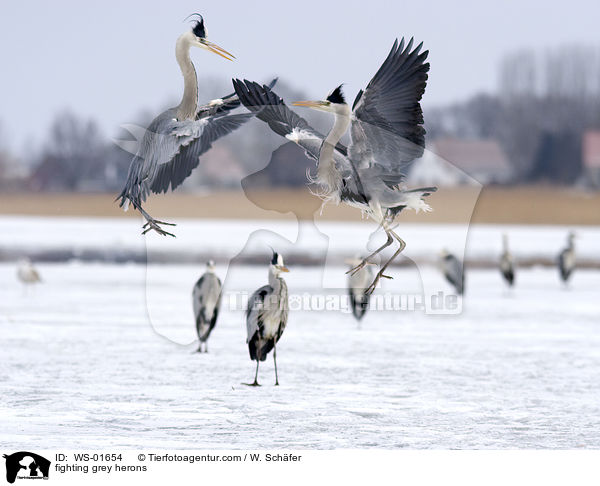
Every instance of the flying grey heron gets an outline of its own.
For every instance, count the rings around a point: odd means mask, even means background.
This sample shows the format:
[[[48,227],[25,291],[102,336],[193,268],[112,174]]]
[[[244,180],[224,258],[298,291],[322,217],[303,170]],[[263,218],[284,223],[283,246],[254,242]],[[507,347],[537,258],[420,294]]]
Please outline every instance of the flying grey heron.
[[[265,361],[268,354],[272,348],[275,369],[276,385],[279,385],[277,372],[276,355],[276,344],[279,340],[286,326],[288,317],[288,290],[285,280],[281,277],[281,273],[290,271],[284,266],[283,257],[274,251],[268,273],[268,284],[255,291],[249,299],[246,315],[247,333],[247,342],[251,359],[257,362],[254,382],[247,385],[252,386],[259,386],[257,379],[260,361]]]
[[[215,261],[209,260],[206,265],[206,271],[199,279],[194,286],[192,294],[193,304],[193,309],[195,318],[197,335],[200,342],[197,352],[202,352],[202,344],[204,343],[204,352],[208,352],[207,347],[207,341],[216,323],[220,307],[222,286],[220,280],[215,273]]]
[[[464,292],[464,264],[455,256],[446,250],[442,250],[441,255],[442,272],[449,283],[453,285],[457,293],[461,296]]]
[[[515,274],[513,257],[508,247],[508,237],[505,233],[503,236],[503,251],[501,256],[500,265],[500,270],[504,278],[509,286],[512,287],[514,283]]]
[[[356,272],[371,262],[372,258],[396,241],[399,247],[388,261],[383,264],[366,292],[372,293],[381,277],[392,278],[384,274],[386,269],[405,247],[405,242],[394,232],[393,223],[399,212],[406,208],[427,211],[432,210],[422,199],[437,189],[430,187],[409,190],[401,186],[410,163],[424,153],[424,131],[420,101],[425,90],[429,67],[426,61],[428,51],[420,52],[422,44],[413,49],[413,39],[406,46],[403,38],[400,43],[396,40],[387,58],[364,90],[359,91],[351,110],[345,99],[340,86],[334,89],[325,100],[296,102],[292,104],[333,113],[336,121],[328,135],[324,136],[312,128],[306,121],[288,108],[280,97],[268,88],[249,81],[234,80],[234,87],[242,103],[268,124],[272,130],[303,147],[307,154],[318,162],[317,175],[309,180],[319,186],[319,194],[325,202],[344,203],[358,208],[378,223],[387,234],[387,241],[347,273]],[[350,126],[351,145],[347,148],[338,142]]]
[[[568,236],[567,241],[567,247],[563,249],[560,253],[558,257],[558,265],[561,278],[566,285],[575,267],[576,262],[574,241],[575,237],[575,233],[571,231]]]
[[[214,141],[239,127],[253,115],[248,113],[238,114],[229,114],[231,110],[240,105],[236,93],[211,101],[206,105],[198,106],[198,88],[196,72],[190,57],[191,46],[199,47],[229,60],[233,60],[234,56],[215,44],[207,40],[203,17],[198,14],[192,14],[198,16],[191,31],[186,32],[177,39],[175,54],[184,79],[184,91],[180,104],[163,112],[152,121],[146,130],[138,150],[131,162],[126,183],[122,191],[117,198],[120,206],[127,210],[130,203],[143,215],[146,221],[143,234],[153,230],[162,235],[175,236],[162,229],[160,225],[174,226],[174,224],[156,220],[143,209],[142,204],[150,193],[166,193],[170,187],[173,191],[184,181],[199,164],[199,156],[210,149]]]
[[[367,292],[367,290],[374,278],[374,274],[371,266],[366,266],[348,275],[348,289],[352,313],[359,323],[360,328],[360,322],[364,316],[368,308],[369,304],[370,296]],[[353,268],[362,262],[362,258],[356,257],[347,261],[351,266]]]
[[[25,287],[41,282],[41,278],[39,273],[28,258],[24,258],[18,262],[17,271],[17,276],[20,281],[25,285]]]

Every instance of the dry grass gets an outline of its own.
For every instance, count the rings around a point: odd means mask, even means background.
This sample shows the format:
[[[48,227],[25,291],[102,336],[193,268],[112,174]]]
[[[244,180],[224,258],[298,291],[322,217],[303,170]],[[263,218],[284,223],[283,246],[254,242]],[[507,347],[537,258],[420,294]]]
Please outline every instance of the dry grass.
[[[441,189],[430,197],[429,202],[435,211],[428,214],[409,212],[403,213],[399,220],[409,222],[451,223],[465,221],[472,215],[472,221],[478,223],[549,224],[600,225],[600,193],[584,193],[568,189],[547,187],[492,188],[483,189],[478,199],[476,190],[465,188]],[[309,219],[319,212],[320,200],[305,190],[253,190],[246,195],[242,190],[202,195],[179,193],[151,197],[146,207],[155,217],[170,218],[180,217],[191,218],[245,218],[260,219],[289,218],[289,212],[296,213],[300,219]],[[0,214],[62,216],[105,217],[139,217],[134,211],[124,213],[113,200],[113,194],[18,194],[0,194]],[[321,217],[325,219],[347,221],[359,221],[361,216],[357,210],[342,205],[326,207]]]

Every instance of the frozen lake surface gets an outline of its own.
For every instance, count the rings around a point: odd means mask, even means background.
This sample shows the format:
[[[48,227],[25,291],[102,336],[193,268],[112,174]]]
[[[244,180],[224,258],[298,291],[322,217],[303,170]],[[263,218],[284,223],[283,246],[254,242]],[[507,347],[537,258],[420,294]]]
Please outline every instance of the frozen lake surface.
[[[434,316],[408,311],[370,311],[359,330],[350,314],[337,311],[294,310],[277,350],[281,386],[274,387],[272,358],[261,366],[259,389],[240,385],[253,379],[254,368],[245,345],[245,324],[242,310],[224,307],[209,343],[209,354],[193,354],[194,344],[180,345],[158,333],[177,337],[176,341],[192,343],[194,336],[190,292],[202,266],[151,266],[153,301],[146,307],[146,267],[137,265],[71,264],[39,264],[44,283],[25,293],[15,280],[15,264],[0,263],[0,328],[2,341],[0,442],[5,449],[18,450],[41,444],[48,449],[142,448],[147,447],[202,449],[259,448],[600,448],[600,271],[576,271],[570,290],[560,286],[555,269],[531,269],[518,273],[516,289],[508,293],[495,270],[470,270],[462,315]],[[243,267],[227,279],[228,292],[253,290],[267,282],[265,267]],[[318,268],[293,268],[287,279],[292,294],[317,293]],[[407,292],[419,290],[413,269],[394,269],[395,278],[385,290]],[[169,332],[153,327],[148,316],[168,316]],[[442,289],[449,290],[441,278],[434,275]]]

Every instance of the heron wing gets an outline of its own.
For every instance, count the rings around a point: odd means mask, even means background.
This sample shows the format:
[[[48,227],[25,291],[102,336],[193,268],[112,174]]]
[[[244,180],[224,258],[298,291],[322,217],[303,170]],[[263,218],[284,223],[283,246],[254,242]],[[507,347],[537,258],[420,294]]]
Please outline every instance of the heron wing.
[[[248,306],[246,314],[247,334],[247,343],[251,340],[257,331],[261,331],[263,328],[263,315],[265,299],[268,295],[273,292],[273,288],[269,285],[265,285],[253,293],[248,302]]]
[[[399,44],[396,39],[387,58],[365,89],[359,92],[354,102],[351,130],[351,144],[349,148],[349,157],[359,168],[375,167],[387,185],[396,185],[402,180],[408,164],[423,153],[425,129],[423,127],[423,118],[420,101],[425,90],[430,65],[426,61],[428,51],[420,52],[422,43],[413,49],[413,38],[406,46],[403,38]]]
[[[240,106],[240,101],[236,92],[233,92],[219,99],[214,100],[198,108],[196,119],[199,119],[220,114],[224,114]],[[278,78],[274,78],[267,86],[271,89],[277,82]]]
[[[179,145],[174,156],[158,165],[156,174],[150,187],[151,191],[155,193],[166,193],[170,187],[173,191],[184,181],[199,164],[199,157],[211,148],[213,142],[238,128],[254,115],[250,113],[243,113],[224,116],[219,116],[186,123],[182,122],[172,131],[171,135]]]
[[[280,97],[267,86],[246,80],[233,79],[233,84],[240,101],[262,121],[266,122],[275,133],[292,141],[304,149],[308,157],[318,161],[320,149],[324,140],[324,135],[313,129],[307,121],[298,115],[286,105],[281,97]],[[336,162],[347,154],[347,149],[343,144],[338,143],[335,150]]]

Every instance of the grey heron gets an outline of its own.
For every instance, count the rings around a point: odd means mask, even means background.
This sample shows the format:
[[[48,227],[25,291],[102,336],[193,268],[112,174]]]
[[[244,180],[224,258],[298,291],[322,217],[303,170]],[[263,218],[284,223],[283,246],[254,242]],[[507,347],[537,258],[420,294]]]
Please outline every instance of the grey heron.
[[[514,260],[512,255],[508,247],[508,237],[505,233],[503,236],[503,250],[500,261],[500,270],[505,280],[511,288],[514,284],[515,273],[514,264]]]
[[[19,261],[17,267],[17,276],[20,281],[25,285],[25,288],[30,285],[36,284],[41,282],[41,278],[39,273],[28,258],[26,258]]]
[[[117,198],[120,206],[127,210],[130,204],[142,214],[146,221],[143,234],[153,230],[162,235],[175,236],[163,229],[159,225],[175,225],[152,218],[141,206],[150,193],[166,193],[170,187],[173,191],[185,180],[198,165],[200,156],[211,148],[214,141],[238,128],[253,115],[248,113],[230,114],[231,110],[240,105],[236,93],[211,101],[206,105],[198,106],[198,86],[195,68],[190,58],[190,49],[194,46],[207,50],[229,60],[233,60],[234,56],[217,45],[207,40],[203,17],[194,13],[199,19],[195,20],[193,28],[179,37],[176,43],[175,55],[184,79],[184,89],[181,101],[178,105],[163,112],[152,121],[146,130],[137,152],[131,162],[126,183],[122,191]]]
[[[220,306],[222,285],[220,280],[215,273],[215,261],[209,260],[206,265],[206,271],[199,279],[194,286],[192,294],[193,308],[195,318],[197,335],[200,342],[197,352],[202,352],[202,344],[204,343],[204,352],[208,352],[207,347],[207,341],[212,331],[216,324]]]
[[[575,267],[576,262],[574,241],[575,237],[575,233],[571,231],[568,235],[567,242],[567,247],[562,250],[558,256],[558,265],[561,279],[566,285]]]
[[[374,274],[371,266],[366,266],[348,275],[348,289],[352,313],[359,323],[360,327],[360,322],[364,316],[369,306],[370,296],[367,292],[367,290],[374,278]],[[359,257],[352,258],[346,262],[353,268],[359,264],[363,259]]]
[[[259,386],[257,379],[260,361],[265,361],[268,354],[272,349],[275,371],[275,385],[279,385],[276,360],[276,344],[279,340],[286,326],[288,317],[288,290],[287,285],[281,274],[289,271],[284,264],[283,258],[280,254],[273,252],[268,271],[268,284],[255,291],[249,299],[246,315],[247,333],[247,342],[251,360],[257,361],[254,382],[248,386]]]
[[[357,208],[377,222],[386,233],[387,241],[348,272],[356,272],[371,262],[372,258],[396,241],[399,245],[394,254],[381,267],[366,292],[372,293],[381,277],[392,278],[384,274],[386,269],[405,247],[405,243],[394,231],[393,224],[397,215],[405,208],[430,211],[423,198],[435,191],[435,186],[409,190],[402,185],[408,165],[423,154],[425,132],[420,101],[425,90],[429,67],[426,61],[428,51],[420,52],[422,43],[413,49],[413,39],[406,46],[403,38],[399,44],[396,39],[388,56],[364,90],[359,91],[350,110],[339,85],[324,100],[296,102],[292,104],[332,113],[335,118],[334,126],[326,137],[316,131],[302,118],[288,108],[280,97],[267,87],[248,81],[233,80],[235,89],[242,103],[252,111],[274,131],[301,146],[307,154],[318,162],[317,175],[308,179],[319,186],[318,192],[325,202],[344,203]],[[351,145],[347,148],[339,141],[350,126]]]
[[[441,255],[441,259],[442,271],[447,281],[454,286],[456,292],[461,296],[464,292],[464,286],[465,282],[464,275],[464,264],[455,256],[446,250],[442,250]]]

